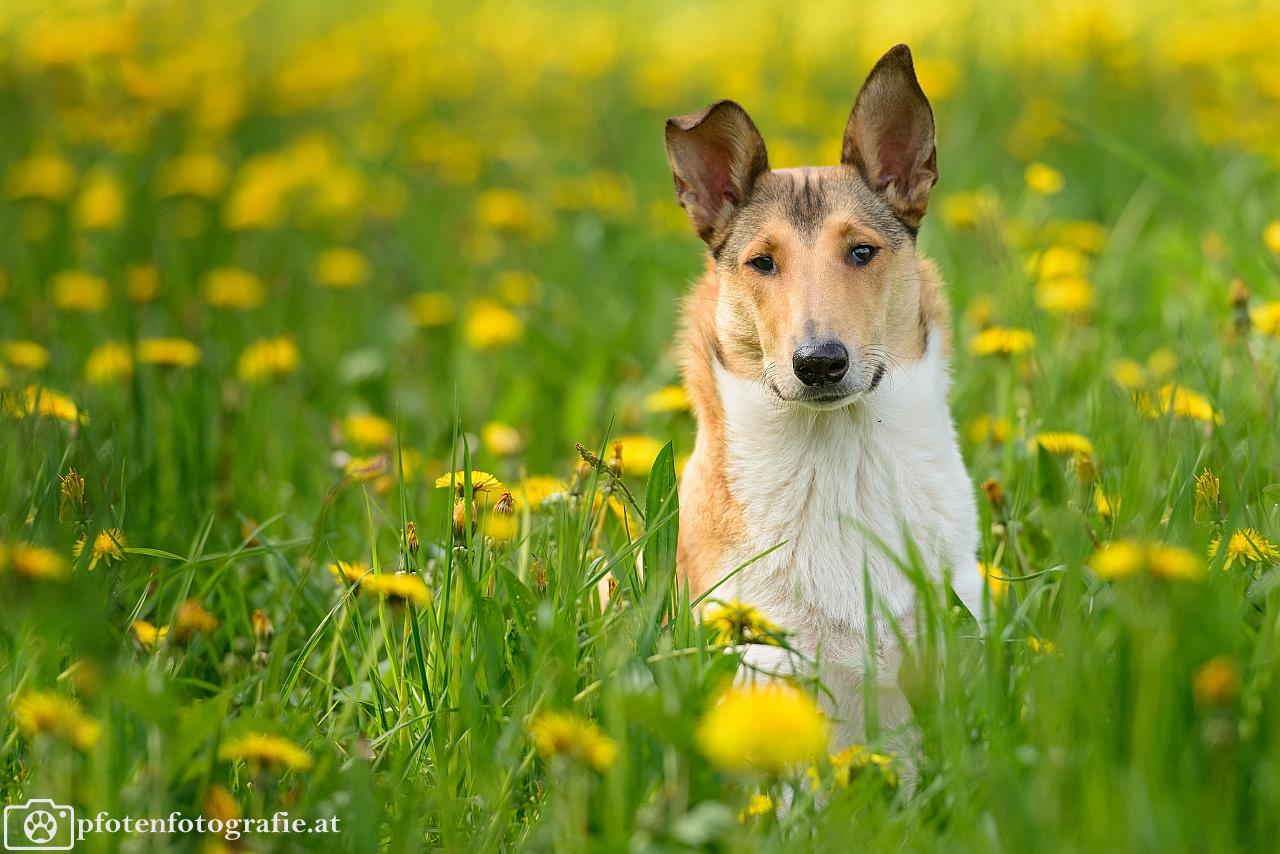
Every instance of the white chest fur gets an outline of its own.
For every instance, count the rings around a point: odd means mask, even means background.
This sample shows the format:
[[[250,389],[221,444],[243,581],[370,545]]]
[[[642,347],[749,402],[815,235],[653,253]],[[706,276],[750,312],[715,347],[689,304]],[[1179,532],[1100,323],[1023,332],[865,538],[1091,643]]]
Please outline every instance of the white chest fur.
[[[947,403],[949,374],[935,335],[923,358],[892,370],[877,390],[841,410],[815,411],[781,404],[758,382],[741,380],[720,367],[716,376],[725,417],[726,465],[732,492],[743,508],[751,543],[725,559],[724,573],[779,543],[786,543],[730,580],[738,598],[756,605],[797,635],[798,649],[857,667],[866,651],[866,596],[864,577],[869,578],[876,602],[894,616],[908,633],[916,590],[898,563],[906,554],[906,537],[910,537],[932,581],[940,581],[947,567],[957,591],[971,608],[983,584],[976,571],[977,515],[973,486],[964,467]]]

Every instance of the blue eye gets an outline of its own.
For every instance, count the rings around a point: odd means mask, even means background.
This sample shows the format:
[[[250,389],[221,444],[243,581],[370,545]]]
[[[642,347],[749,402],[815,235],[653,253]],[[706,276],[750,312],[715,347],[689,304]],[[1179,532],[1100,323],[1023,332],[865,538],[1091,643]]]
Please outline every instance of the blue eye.
[[[854,247],[850,250],[850,260],[856,266],[861,266],[867,264],[877,253],[877,248],[873,246],[865,244],[861,244]]]
[[[750,260],[749,264],[758,271],[762,273],[773,273],[776,269],[776,265],[774,260],[771,256],[765,255],[761,255]]]

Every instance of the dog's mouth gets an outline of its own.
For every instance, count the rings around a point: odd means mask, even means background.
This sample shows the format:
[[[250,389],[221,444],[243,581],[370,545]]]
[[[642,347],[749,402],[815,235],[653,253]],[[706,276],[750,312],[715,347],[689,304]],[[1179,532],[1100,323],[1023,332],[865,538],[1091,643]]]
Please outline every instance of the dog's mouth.
[[[781,402],[823,411],[839,409],[850,405],[877,390],[887,373],[887,366],[882,362],[875,365],[869,377],[863,375],[860,382],[850,376],[832,386],[820,388],[801,387],[798,391],[784,391],[771,377],[767,379],[766,386],[774,397]]]

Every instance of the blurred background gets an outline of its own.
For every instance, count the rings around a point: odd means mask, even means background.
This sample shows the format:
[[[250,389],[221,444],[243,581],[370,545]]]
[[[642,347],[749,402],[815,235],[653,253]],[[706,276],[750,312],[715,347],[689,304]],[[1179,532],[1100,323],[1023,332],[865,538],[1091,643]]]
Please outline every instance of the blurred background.
[[[1009,496],[983,504],[983,559],[996,575],[1070,565],[1074,587],[1026,581],[1008,639],[1048,637],[1079,617],[1069,679],[1019,645],[1015,679],[973,652],[953,720],[957,740],[920,815],[949,815],[983,773],[985,803],[954,813],[975,847],[999,850],[995,827],[1028,845],[1048,826],[1087,846],[1133,814],[1162,829],[1132,839],[1231,845],[1238,818],[1275,801],[1266,734],[1279,724],[1264,627],[1276,580],[1243,593],[1276,559],[1275,396],[1280,319],[1280,6],[1275,2],[757,2],[210,2],[5,0],[0,9],[0,559],[15,592],[0,606],[2,695],[42,689],[77,698],[106,732],[30,728],[16,711],[1,752],[10,800],[50,786],[86,807],[199,806],[215,779],[253,812],[264,804],[204,741],[225,717],[288,733],[322,763],[308,785],[280,791],[319,816],[379,800],[351,847],[465,838],[497,802],[491,839],[522,839],[548,797],[523,727],[534,702],[604,711],[608,732],[636,755],[605,787],[614,843],[629,838],[664,773],[725,804],[731,826],[751,789],[715,783],[688,735],[719,674],[705,656],[661,685],[686,705],[652,725],[624,716],[623,664],[659,669],[609,634],[584,582],[588,563],[626,548],[641,521],[618,504],[607,536],[578,546],[564,518],[525,512],[566,487],[584,446],[621,438],[623,470],[637,495],[664,442],[673,441],[677,472],[695,433],[672,346],[681,297],[704,268],[704,250],[674,200],[662,122],[727,97],[741,102],[762,130],[773,166],[837,163],[844,124],[865,74],[887,48],[907,41],[937,120],[939,181],[919,240],[947,280],[956,333],[954,411],[974,483],[995,477]],[[435,480],[463,462],[458,424],[476,467],[513,486],[523,513],[485,523],[491,553],[476,547],[474,603],[456,615],[476,650],[423,622],[428,648],[468,674],[418,742],[374,713],[365,648],[409,715],[427,715],[407,669],[408,628],[383,651],[331,624],[343,588],[317,567],[341,560],[403,566],[404,519],[417,521],[424,557],[447,559],[457,498]],[[1110,537],[1184,545],[1197,573],[1234,526],[1254,532],[1230,547],[1237,571],[1204,606],[1198,591],[1108,599],[1080,564]],[[1209,707],[1190,699],[1191,671],[1220,653],[1237,656]],[[1245,684],[1239,767],[1205,723],[1235,700]],[[1075,738],[1099,764],[1087,779],[1034,759]],[[1028,728],[1029,753],[1011,736],[974,760],[967,737],[992,721]],[[568,622],[539,635],[535,598]],[[1130,760],[1149,771],[1148,789],[1124,789]],[[1208,465],[1220,472],[1208,501],[1193,478]],[[465,694],[483,662],[492,694]],[[426,579],[438,604],[450,595],[439,573]],[[564,802],[557,809],[567,829],[585,822]],[[1035,709],[1075,710],[1037,724]]]

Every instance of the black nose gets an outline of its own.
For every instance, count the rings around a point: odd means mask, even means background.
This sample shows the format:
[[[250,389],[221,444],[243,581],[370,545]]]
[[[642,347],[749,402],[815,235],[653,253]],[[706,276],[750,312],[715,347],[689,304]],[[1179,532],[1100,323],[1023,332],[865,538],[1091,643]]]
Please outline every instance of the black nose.
[[[835,384],[843,378],[848,368],[848,351],[840,341],[833,339],[819,340],[805,339],[793,353],[793,369],[796,375],[806,386],[823,387]]]

